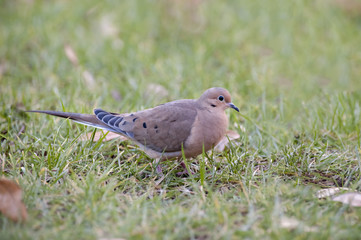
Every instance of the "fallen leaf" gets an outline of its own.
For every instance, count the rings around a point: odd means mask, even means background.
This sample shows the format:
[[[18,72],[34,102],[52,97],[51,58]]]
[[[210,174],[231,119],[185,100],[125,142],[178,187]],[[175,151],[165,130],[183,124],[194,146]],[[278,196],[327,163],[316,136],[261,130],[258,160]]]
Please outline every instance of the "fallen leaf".
[[[116,90],[112,90],[111,93],[112,96],[114,100],[121,101],[122,99],[122,97],[120,93],[118,93],[120,92]]]
[[[176,22],[178,26],[185,30],[190,32],[197,33],[203,31],[207,23],[207,19],[204,14],[202,10],[202,6],[203,0],[173,0],[171,1],[167,0],[163,1],[167,15],[165,16],[168,18],[166,24],[169,22]]]
[[[322,189],[316,192],[316,197],[320,199],[322,198],[326,198],[334,195],[340,192],[341,191],[346,191],[350,190],[349,188],[339,187],[334,187],[332,188]]]
[[[84,70],[83,73],[83,77],[87,86],[90,88],[94,88],[96,86],[96,82],[94,77],[88,70]]]
[[[222,152],[225,148],[230,142],[231,141],[240,138],[240,136],[237,132],[230,130],[229,129],[226,133],[226,134],[222,139],[215,147],[214,149],[219,152]]]
[[[22,191],[21,189],[16,183],[5,178],[1,178],[3,179],[0,179],[0,212],[13,221],[17,222],[18,221],[25,221],[27,218],[27,213],[26,208],[24,204],[21,200],[22,200]]]
[[[114,37],[118,35],[119,31],[119,30],[115,24],[115,23],[112,17],[108,15],[101,17],[99,24],[100,32],[101,32],[103,36],[108,37]]]
[[[125,240],[125,238],[99,238],[99,240]]]
[[[361,14],[361,2],[357,0],[334,0],[334,5],[338,6],[341,9],[347,13],[352,16],[360,16]]]
[[[8,69],[8,64],[5,62],[0,62],[0,80],[1,78]]]
[[[24,133],[25,133],[26,128],[24,124],[22,124],[20,129],[18,133],[17,132],[17,136],[19,136],[23,134]]]
[[[282,228],[293,230],[301,226],[302,229],[306,232],[315,232],[318,230],[317,227],[312,226],[310,227],[306,225],[297,219],[295,218],[283,217],[280,220],[280,224],[278,225]]]
[[[96,142],[100,140],[98,139],[105,138],[102,140],[105,141],[109,141],[117,138],[121,141],[123,141],[127,140],[127,138],[123,136],[112,132],[108,132],[108,134],[104,137],[104,133],[105,134],[103,131],[97,131],[95,133],[93,141]],[[84,141],[91,140],[93,132],[89,132],[91,133],[84,134],[80,136],[80,140]]]
[[[78,58],[75,52],[71,46],[67,44],[64,47],[65,54],[69,60],[74,66],[78,66],[79,60],[78,62]]]
[[[300,223],[297,219],[293,218],[286,217],[282,217],[280,220],[280,225],[278,225],[282,228],[292,229],[296,229],[300,224]]]
[[[144,98],[149,99],[156,99],[160,100],[167,97],[169,94],[167,89],[163,86],[159,84],[151,83],[147,85],[146,90],[143,95],[144,95]]]
[[[336,196],[333,198],[331,199],[334,201],[341,202],[345,204],[349,204],[349,205],[357,207],[361,207],[361,193],[358,193],[355,192],[351,193],[347,193]]]

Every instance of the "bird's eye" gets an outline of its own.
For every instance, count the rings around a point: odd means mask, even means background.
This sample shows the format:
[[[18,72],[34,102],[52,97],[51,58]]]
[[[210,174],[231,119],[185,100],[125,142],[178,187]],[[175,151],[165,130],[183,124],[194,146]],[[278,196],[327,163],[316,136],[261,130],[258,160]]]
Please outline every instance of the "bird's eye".
[[[224,98],[221,94],[218,98],[219,101],[223,101],[224,99]]]

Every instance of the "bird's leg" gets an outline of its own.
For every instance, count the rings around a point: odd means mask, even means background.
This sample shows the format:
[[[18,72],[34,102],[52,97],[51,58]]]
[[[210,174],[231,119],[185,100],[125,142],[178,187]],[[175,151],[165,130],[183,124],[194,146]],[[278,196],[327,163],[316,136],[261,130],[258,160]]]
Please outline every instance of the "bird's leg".
[[[176,173],[177,176],[188,175],[194,175],[194,173],[190,170],[189,172],[188,170],[184,162],[185,161],[183,161],[179,164],[183,167],[184,171]]]
[[[162,167],[161,169],[160,162],[160,158],[156,158],[154,162],[154,163],[156,166],[156,168],[155,169],[157,174],[161,176],[163,176]]]
[[[156,166],[156,170],[157,174],[162,175],[163,175],[162,169],[160,165],[159,164]]]

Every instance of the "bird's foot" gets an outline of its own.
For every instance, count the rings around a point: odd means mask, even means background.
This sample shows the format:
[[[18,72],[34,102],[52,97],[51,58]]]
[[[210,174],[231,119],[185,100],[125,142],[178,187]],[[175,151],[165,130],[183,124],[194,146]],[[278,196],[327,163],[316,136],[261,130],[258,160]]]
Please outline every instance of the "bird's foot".
[[[161,166],[158,164],[156,167],[156,173],[159,175],[163,176],[163,174]]]
[[[179,164],[183,167],[184,171],[180,172],[177,172],[176,175],[178,176],[182,176],[186,175],[191,176],[189,175],[194,175],[194,173],[190,170],[189,172],[184,162],[183,161]]]

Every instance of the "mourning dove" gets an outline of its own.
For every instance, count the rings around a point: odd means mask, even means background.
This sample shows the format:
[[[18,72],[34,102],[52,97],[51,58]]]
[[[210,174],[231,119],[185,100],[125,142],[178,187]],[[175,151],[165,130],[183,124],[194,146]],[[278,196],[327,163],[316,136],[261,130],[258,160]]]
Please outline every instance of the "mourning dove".
[[[169,102],[152,108],[132,113],[117,114],[98,109],[93,110],[95,115],[53,111],[28,111],[48,114],[64,118],[68,118],[76,122],[117,133],[124,136],[132,141],[140,147],[149,157],[163,160],[164,159],[182,157],[182,148],[187,158],[196,156],[214,147],[225,135],[228,124],[228,118],[224,111],[228,108],[232,108],[239,112],[239,110],[231,101],[231,97],[229,93],[226,89],[217,87],[206,90],[199,99],[186,99]]]

